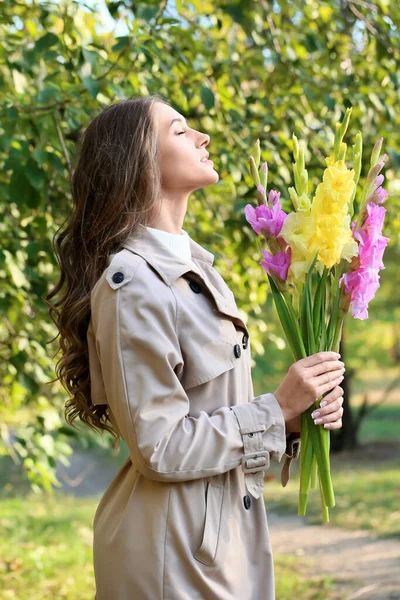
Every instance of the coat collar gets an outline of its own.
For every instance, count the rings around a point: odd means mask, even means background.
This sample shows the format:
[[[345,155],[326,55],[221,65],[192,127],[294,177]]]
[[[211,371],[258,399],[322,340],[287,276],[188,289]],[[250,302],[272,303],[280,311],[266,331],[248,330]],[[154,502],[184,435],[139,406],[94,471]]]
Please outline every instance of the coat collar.
[[[121,246],[139,255],[156,270],[167,285],[171,286],[173,282],[187,272],[194,272],[193,267],[177,255],[167,246],[147,229],[144,225],[140,224],[137,230],[124,241]],[[190,237],[190,246],[193,263],[198,262],[201,274],[197,274],[212,296],[219,312],[233,318],[234,322],[242,327],[249,336],[246,324],[241,316],[235,303],[230,300],[210,281],[209,270],[214,261],[214,255],[208,251]]]
[[[124,248],[128,249],[141,256],[156,270],[167,284],[170,285],[177,279],[186,272],[193,270],[190,264],[178,256],[167,246],[147,229],[143,224],[139,224],[138,229],[132,234],[121,244]],[[196,242],[189,236],[191,253],[193,262],[199,261],[201,267],[203,262],[212,267],[215,256]]]

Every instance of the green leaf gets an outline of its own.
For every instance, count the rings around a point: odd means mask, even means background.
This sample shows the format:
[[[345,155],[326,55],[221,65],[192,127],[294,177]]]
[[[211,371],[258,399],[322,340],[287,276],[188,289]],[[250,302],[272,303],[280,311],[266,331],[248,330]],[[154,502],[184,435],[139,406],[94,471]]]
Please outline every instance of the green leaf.
[[[54,169],[54,170],[60,174],[64,174],[64,172],[66,168],[59,156],[53,152],[46,152],[47,158],[50,164]]]
[[[145,21],[149,21],[157,15],[159,11],[159,7],[157,6],[152,7],[150,6],[139,6],[136,13],[138,18],[142,19]]]
[[[36,190],[40,190],[43,186],[45,179],[44,173],[38,166],[34,160],[30,159],[27,164],[25,168],[25,174],[27,178],[30,183]]]
[[[308,340],[307,323],[307,307],[306,309],[307,297],[306,288],[304,284],[301,301],[300,322],[300,329],[302,338],[306,347],[307,356],[309,354]]]
[[[47,155],[46,151],[45,151],[41,148],[36,148],[33,153],[32,155],[33,157],[39,165],[41,165],[45,163]]]
[[[92,98],[96,98],[97,95],[99,91],[99,82],[94,79],[88,76],[82,78],[82,81],[89,93]]]
[[[23,271],[18,263],[11,253],[7,250],[3,250],[5,257],[5,262],[7,270],[12,279],[13,282],[16,287],[19,288],[23,286],[27,289],[30,289],[30,285]]]
[[[318,257],[319,249],[316,253],[312,263],[307,273],[304,289],[303,296],[305,304],[306,322],[307,332],[308,350],[309,354],[313,354],[316,352],[315,335],[315,329],[313,319],[313,310],[312,287],[312,277],[313,271]]]
[[[82,54],[86,62],[87,62],[93,67],[96,65],[99,57],[98,53],[94,51],[86,49],[87,48],[82,48]]]
[[[209,87],[202,85],[200,91],[201,99],[206,109],[209,110],[214,107],[215,101],[214,95],[212,91]]]
[[[296,334],[296,327],[292,320],[287,306],[272,277],[267,273],[270,284],[279,318],[287,340],[294,356],[295,360],[298,360],[303,357],[302,355],[300,342]]]
[[[58,37],[54,34],[50,32],[48,32],[43,36],[36,41],[33,51],[36,52],[42,52],[55,45],[59,43]]]
[[[317,287],[314,298],[313,317],[314,329],[316,336],[317,341],[320,329],[321,310],[322,294],[325,289],[326,282],[326,278],[328,270],[325,268],[322,277],[317,273],[319,278]]]
[[[23,169],[21,168],[13,172],[8,189],[9,193],[9,199],[21,207],[37,208],[39,206],[41,198],[36,190],[27,178]]]
[[[327,337],[326,324],[326,281],[328,273],[328,268],[326,271],[326,276],[325,281],[323,285],[321,297],[321,303],[320,310],[321,308],[320,321],[320,328],[319,347],[319,351],[323,351],[326,350]]]
[[[7,119],[10,120],[14,120],[18,119],[19,114],[16,108],[12,107],[11,107],[7,109]]]
[[[316,351],[314,329],[312,315],[312,300],[310,287],[311,285],[311,278],[307,280],[304,289],[306,301],[306,310],[307,330],[308,350],[310,354],[314,354]]]
[[[51,87],[47,87],[41,90],[40,90],[38,94],[37,95],[37,101],[40,103],[46,103],[50,101],[57,101],[61,100],[62,94],[61,95],[61,90],[58,88]]]
[[[328,108],[329,110],[333,111],[335,107],[335,99],[332,97],[328,95],[325,95],[324,98],[324,103]]]
[[[125,48],[129,45],[130,41],[130,36],[123,36],[116,38],[117,42],[112,46],[111,50],[114,52],[118,52]]]

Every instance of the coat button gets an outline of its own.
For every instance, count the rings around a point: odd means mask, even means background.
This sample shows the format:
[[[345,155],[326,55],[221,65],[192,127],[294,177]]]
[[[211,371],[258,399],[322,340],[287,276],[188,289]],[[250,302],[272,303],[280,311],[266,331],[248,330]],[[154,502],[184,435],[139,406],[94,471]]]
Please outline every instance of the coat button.
[[[245,495],[243,498],[244,505],[245,509],[249,509],[251,505],[251,500],[249,495]]]
[[[244,334],[242,340],[243,348],[246,349],[248,345],[248,341],[249,337],[247,334]]]
[[[238,358],[241,356],[241,349],[239,344],[235,344],[234,349],[235,356]]]
[[[193,292],[194,291],[196,293],[200,293],[201,291],[201,287],[199,283],[195,281],[190,281],[189,285]]]
[[[113,282],[117,284],[122,282],[124,279],[124,274],[121,272],[117,272],[113,274],[112,278]]]

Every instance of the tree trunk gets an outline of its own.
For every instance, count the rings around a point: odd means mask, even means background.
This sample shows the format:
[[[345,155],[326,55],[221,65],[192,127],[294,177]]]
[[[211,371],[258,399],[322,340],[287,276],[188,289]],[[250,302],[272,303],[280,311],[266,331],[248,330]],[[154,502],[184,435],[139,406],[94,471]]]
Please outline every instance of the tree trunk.
[[[331,431],[331,452],[337,452],[354,449],[359,446],[357,438],[357,433],[354,424],[354,415],[350,403],[352,371],[346,363],[345,342],[345,327],[343,327],[342,336],[339,352],[341,355],[341,359],[345,364],[346,370],[344,374],[344,378],[340,386],[344,391],[344,398],[343,405],[344,411],[342,419],[342,428]]]

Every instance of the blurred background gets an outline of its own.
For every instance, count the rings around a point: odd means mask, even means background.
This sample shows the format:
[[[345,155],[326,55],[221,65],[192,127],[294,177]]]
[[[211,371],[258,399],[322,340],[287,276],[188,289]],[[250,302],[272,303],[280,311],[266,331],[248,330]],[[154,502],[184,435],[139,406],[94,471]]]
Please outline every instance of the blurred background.
[[[271,391],[277,388],[292,361],[268,289],[268,279],[260,266],[262,242],[244,219],[244,206],[256,203],[253,183],[248,170],[248,151],[258,137],[269,168],[269,185],[281,192],[281,200],[288,201],[287,187],[292,185],[292,132],[306,145],[306,163],[310,176],[310,189],[315,189],[333,146],[334,123],[342,118],[346,107],[354,107],[345,140],[350,147],[361,129],[365,151],[361,180],[366,176],[371,149],[379,136],[384,138],[382,151],[388,154],[384,186],[389,192],[384,232],[391,240],[385,252],[380,291],[370,304],[368,321],[346,320],[341,351],[346,366],[343,428],[331,433],[331,467],[337,505],[330,510],[330,523],[322,524],[318,491],[310,492],[306,518],[297,516],[298,462],[293,463],[288,487],[280,486],[281,465],[273,464],[266,475],[264,495],[274,552],[277,600],[370,599],[400,598],[400,111],[400,6],[396,0],[291,0],[93,1],[0,0],[0,599],[37,600],[51,599],[86,600],[94,596],[92,560],[92,520],[99,499],[129,453],[124,444],[112,449],[110,436],[101,436],[79,424],[74,430],[62,419],[66,393],[54,379],[58,348],[55,330],[42,297],[58,279],[58,268],[52,249],[52,237],[67,215],[71,204],[69,177],[77,142],[90,120],[106,105],[129,96],[159,93],[187,118],[190,125],[211,135],[208,151],[220,176],[219,183],[190,195],[185,230],[215,255],[215,265],[232,290],[250,330],[255,394]]]

